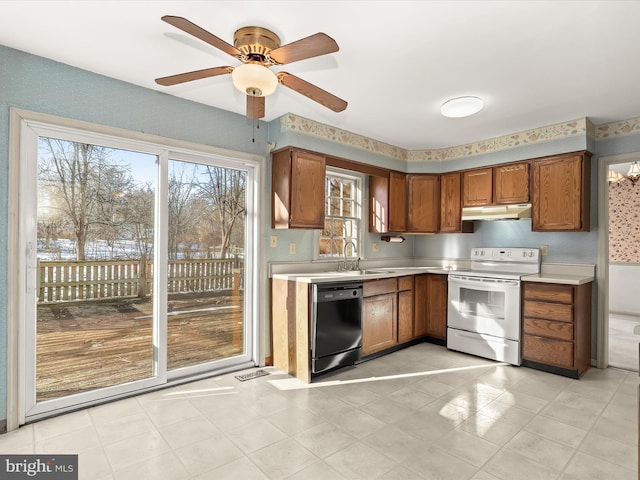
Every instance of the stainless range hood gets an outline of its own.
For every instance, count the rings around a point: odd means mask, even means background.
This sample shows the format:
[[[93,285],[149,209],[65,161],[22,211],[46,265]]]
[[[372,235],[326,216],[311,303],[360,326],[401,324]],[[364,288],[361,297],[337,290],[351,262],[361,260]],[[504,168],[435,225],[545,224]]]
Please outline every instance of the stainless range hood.
[[[462,209],[462,220],[465,221],[488,220],[516,220],[528,218],[531,218],[531,204],[519,204],[515,205],[484,206],[480,207],[466,207]]]

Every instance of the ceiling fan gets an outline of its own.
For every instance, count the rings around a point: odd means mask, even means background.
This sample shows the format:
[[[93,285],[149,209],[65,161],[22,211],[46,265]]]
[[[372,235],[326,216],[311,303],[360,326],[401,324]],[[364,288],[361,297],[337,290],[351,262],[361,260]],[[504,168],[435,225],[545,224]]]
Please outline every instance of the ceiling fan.
[[[307,97],[336,112],[343,111],[347,106],[347,102],[328,92],[298,77],[286,72],[272,72],[269,67],[276,65],[282,65],[338,51],[339,47],[332,38],[323,33],[318,33],[294,42],[281,46],[279,37],[268,29],[254,26],[239,28],[234,35],[234,46],[228,43],[184,18],[175,16],[163,16],[162,20],[179,29],[217,48],[239,60],[243,64],[237,67],[223,66],[188,72],[155,79],[156,83],[163,86],[170,86],[200,79],[222,75],[231,74],[233,83],[236,88],[247,95],[247,117],[251,119],[263,118],[265,114],[265,97],[273,93],[279,83]]]

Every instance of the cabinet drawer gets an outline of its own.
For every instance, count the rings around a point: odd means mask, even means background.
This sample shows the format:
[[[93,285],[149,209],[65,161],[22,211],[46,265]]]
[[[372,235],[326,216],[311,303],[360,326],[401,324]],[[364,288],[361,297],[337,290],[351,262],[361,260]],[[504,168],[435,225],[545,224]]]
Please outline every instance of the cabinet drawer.
[[[396,276],[395,278],[381,279],[379,280],[365,281],[363,285],[363,296],[365,297],[395,292],[397,291],[398,284]]]
[[[550,321],[546,320],[530,318],[524,318],[524,333],[556,339],[569,341],[573,341],[574,326],[570,323]]]
[[[531,317],[564,322],[573,322],[573,306],[569,305],[554,303],[535,301],[529,300],[525,300],[524,305],[524,317],[528,318]]]
[[[524,298],[526,299],[547,301],[552,302],[569,304],[573,303],[573,287],[569,286],[563,286],[555,284],[551,285],[524,282]]]
[[[403,276],[405,277],[400,277],[396,280],[398,280],[398,290],[401,291],[407,290],[411,290],[413,289],[414,281],[414,277],[412,276]]]
[[[548,339],[536,336],[528,335],[524,335],[523,342],[523,358],[529,360],[536,361],[541,363],[553,365],[564,368],[574,368],[574,358],[573,343],[559,340]]]

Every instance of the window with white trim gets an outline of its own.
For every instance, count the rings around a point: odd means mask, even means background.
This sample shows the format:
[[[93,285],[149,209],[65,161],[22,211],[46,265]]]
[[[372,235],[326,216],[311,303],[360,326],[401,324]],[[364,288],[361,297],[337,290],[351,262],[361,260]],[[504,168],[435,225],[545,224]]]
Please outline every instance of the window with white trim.
[[[362,177],[335,170],[327,169],[325,181],[325,225],[319,236],[319,258],[336,258],[345,256],[354,258],[360,256],[361,203]]]

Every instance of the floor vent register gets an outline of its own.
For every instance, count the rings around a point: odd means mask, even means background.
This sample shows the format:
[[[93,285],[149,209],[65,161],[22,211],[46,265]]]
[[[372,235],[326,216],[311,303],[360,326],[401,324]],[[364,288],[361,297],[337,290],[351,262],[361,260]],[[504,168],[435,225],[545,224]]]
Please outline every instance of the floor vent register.
[[[240,381],[245,381],[260,377],[269,375],[269,372],[268,372],[264,370],[260,369],[246,374],[237,375],[234,377]]]

